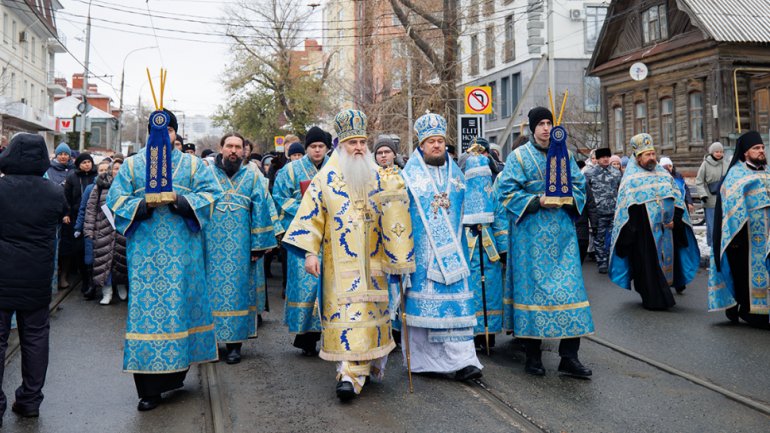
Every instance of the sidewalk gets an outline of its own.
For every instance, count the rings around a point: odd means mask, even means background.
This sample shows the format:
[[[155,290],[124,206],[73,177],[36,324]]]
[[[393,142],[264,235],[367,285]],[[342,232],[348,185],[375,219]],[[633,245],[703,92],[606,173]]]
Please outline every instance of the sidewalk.
[[[21,384],[20,354],[16,354],[6,367],[3,389],[8,399],[8,408],[3,419],[2,432],[48,433],[77,432],[113,432],[120,433],[143,432],[182,432],[189,433],[206,431],[206,404],[197,367],[193,367],[188,375],[183,389],[172,394],[161,408],[154,411],[141,413],[136,410],[137,398],[132,375],[122,373],[122,353],[126,314],[126,302],[104,307],[93,301],[84,301],[78,291],[73,291],[52,314],[51,321],[50,359],[46,383],[43,389],[45,399],[41,405],[39,418],[26,419],[19,417],[11,411],[15,388]]]

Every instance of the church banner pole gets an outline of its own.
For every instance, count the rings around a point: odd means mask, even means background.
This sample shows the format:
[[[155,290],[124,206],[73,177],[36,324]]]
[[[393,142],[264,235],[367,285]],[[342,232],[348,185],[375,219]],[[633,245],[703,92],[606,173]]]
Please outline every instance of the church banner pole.
[[[486,296],[485,283],[484,261],[483,252],[483,227],[480,223],[478,226],[479,234],[479,240],[478,247],[479,251],[480,267],[481,279],[482,301],[484,324],[486,348],[487,356],[490,356],[489,338],[488,325],[488,316]]]
[[[402,323],[403,343],[403,347],[405,351],[408,375],[409,387],[409,393],[413,393],[413,387],[411,367],[411,355],[410,351],[409,338],[405,308],[405,297],[403,283],[403,277],[400,277],[399,285],[401,317]]]

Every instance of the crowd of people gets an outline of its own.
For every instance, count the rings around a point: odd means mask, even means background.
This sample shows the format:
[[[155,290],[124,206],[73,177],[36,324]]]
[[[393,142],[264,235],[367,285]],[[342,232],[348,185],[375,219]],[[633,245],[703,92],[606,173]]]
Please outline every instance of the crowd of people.
[[[74,156],[67,144],[60,144],[49,162],[41,136],[18,133],[0,156],[0,248],[7,259],[0,267],[0,341],[7,338],[12,313],[17,314],[22,346],[23,380],[12,409],[23,416],[37,416],[47,364],[48,310],[53,284],[63,288],[72,283],[67,272],[78,272],[84,296],[108,306],[114,297],[128,301],[123,370],[134,375],[140,412],[157,408],[164,392],[182,387],[190,365],[222,358],[229,364],[240,363],[242,343],[256,336],[262,313],[270,308],[265,285],[274,258],[282,262],[285,323],[301,353],[336,363],[336,396],[346,402],[360,394],[369,379],[382,379],[388,355],[399,343],[409,373],[440,373],[462,381],[481,377],[483,368],[476,351],[495,347],[495,336],[506,332],[519,342],[526,355],[525,373],[545,376],[541,346],[543,339],[559,340],[560,374],[587,379],[593,372],[579,360],[580,339],[595,331],[583,274],[583,260],[592,252],[599,272],[624,289],[635,288],[648,310],[670,309],[675,303],[671,288],[681,293],[693,279],[701,259],[692,227],[693,195],[669,158],[658,158],[652,137],[643,133],[630,138],[631,156],[618,157],[607,148],[596,149],[583,167],[571,152],[558,165],[551,155],[553,113],[540,106],[528,112],[530,135],[517,141],[504,164],[498,147],[479,136],[455,161],[448,140],[446,118],[431,112],[415,120],[416,150],[404,156],[391,136],[381,136],[369,143],[366,114],[357,110],[343,110],[333,120],[335,136],[315,125],[303,137],[287,136],[284,147],[263,156],[253,152],[253,144],[237,132],[224,134],[217,151],[195,152],[195,145],[178,137],[176,117],[168,109],[154,112],[147,147],[126,158],[119,154],[95,164],[88,152]],[[764,146],[758,132],[743,134],[728,165],[721,143],[712,143],[696,178],[712,248],[709,277],[709,309],[726,310],[728,319],[768,328],[767,220],[770,204]],[[557,178],[568,195],[553,199]]]

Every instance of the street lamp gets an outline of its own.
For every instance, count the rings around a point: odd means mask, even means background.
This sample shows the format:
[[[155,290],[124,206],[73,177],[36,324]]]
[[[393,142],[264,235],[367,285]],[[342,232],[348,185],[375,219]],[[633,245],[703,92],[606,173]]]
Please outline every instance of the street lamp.
[[[123,123],[123,103],[124,89],[125,67],[126,61],[129,56],[133,53],[138,51],[157,48],[157,46],[148,46],[146,47],[138,48],[128,52],[125,56],[123,62],[121,77],[120,95],[119,112],[118,144],[117,152],[121,150],[122,131]]]

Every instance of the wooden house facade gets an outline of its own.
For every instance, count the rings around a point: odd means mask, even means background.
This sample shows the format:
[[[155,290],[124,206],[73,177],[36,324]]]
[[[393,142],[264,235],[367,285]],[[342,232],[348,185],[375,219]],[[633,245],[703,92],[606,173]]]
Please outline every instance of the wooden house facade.
[[[618,154],[631,154],[628,142],[635,133],[646,132],[652,135],[659,153],[672,157],[681,170],[691,172],[697,169],[710,144],[718,140],[728,147],[734,145],[740,131],[757,130],[767,139],[770,126],[770,14],[770,0],[612,0],[589,67],[589,74],[600,78],[603,122],[603,143]]]

